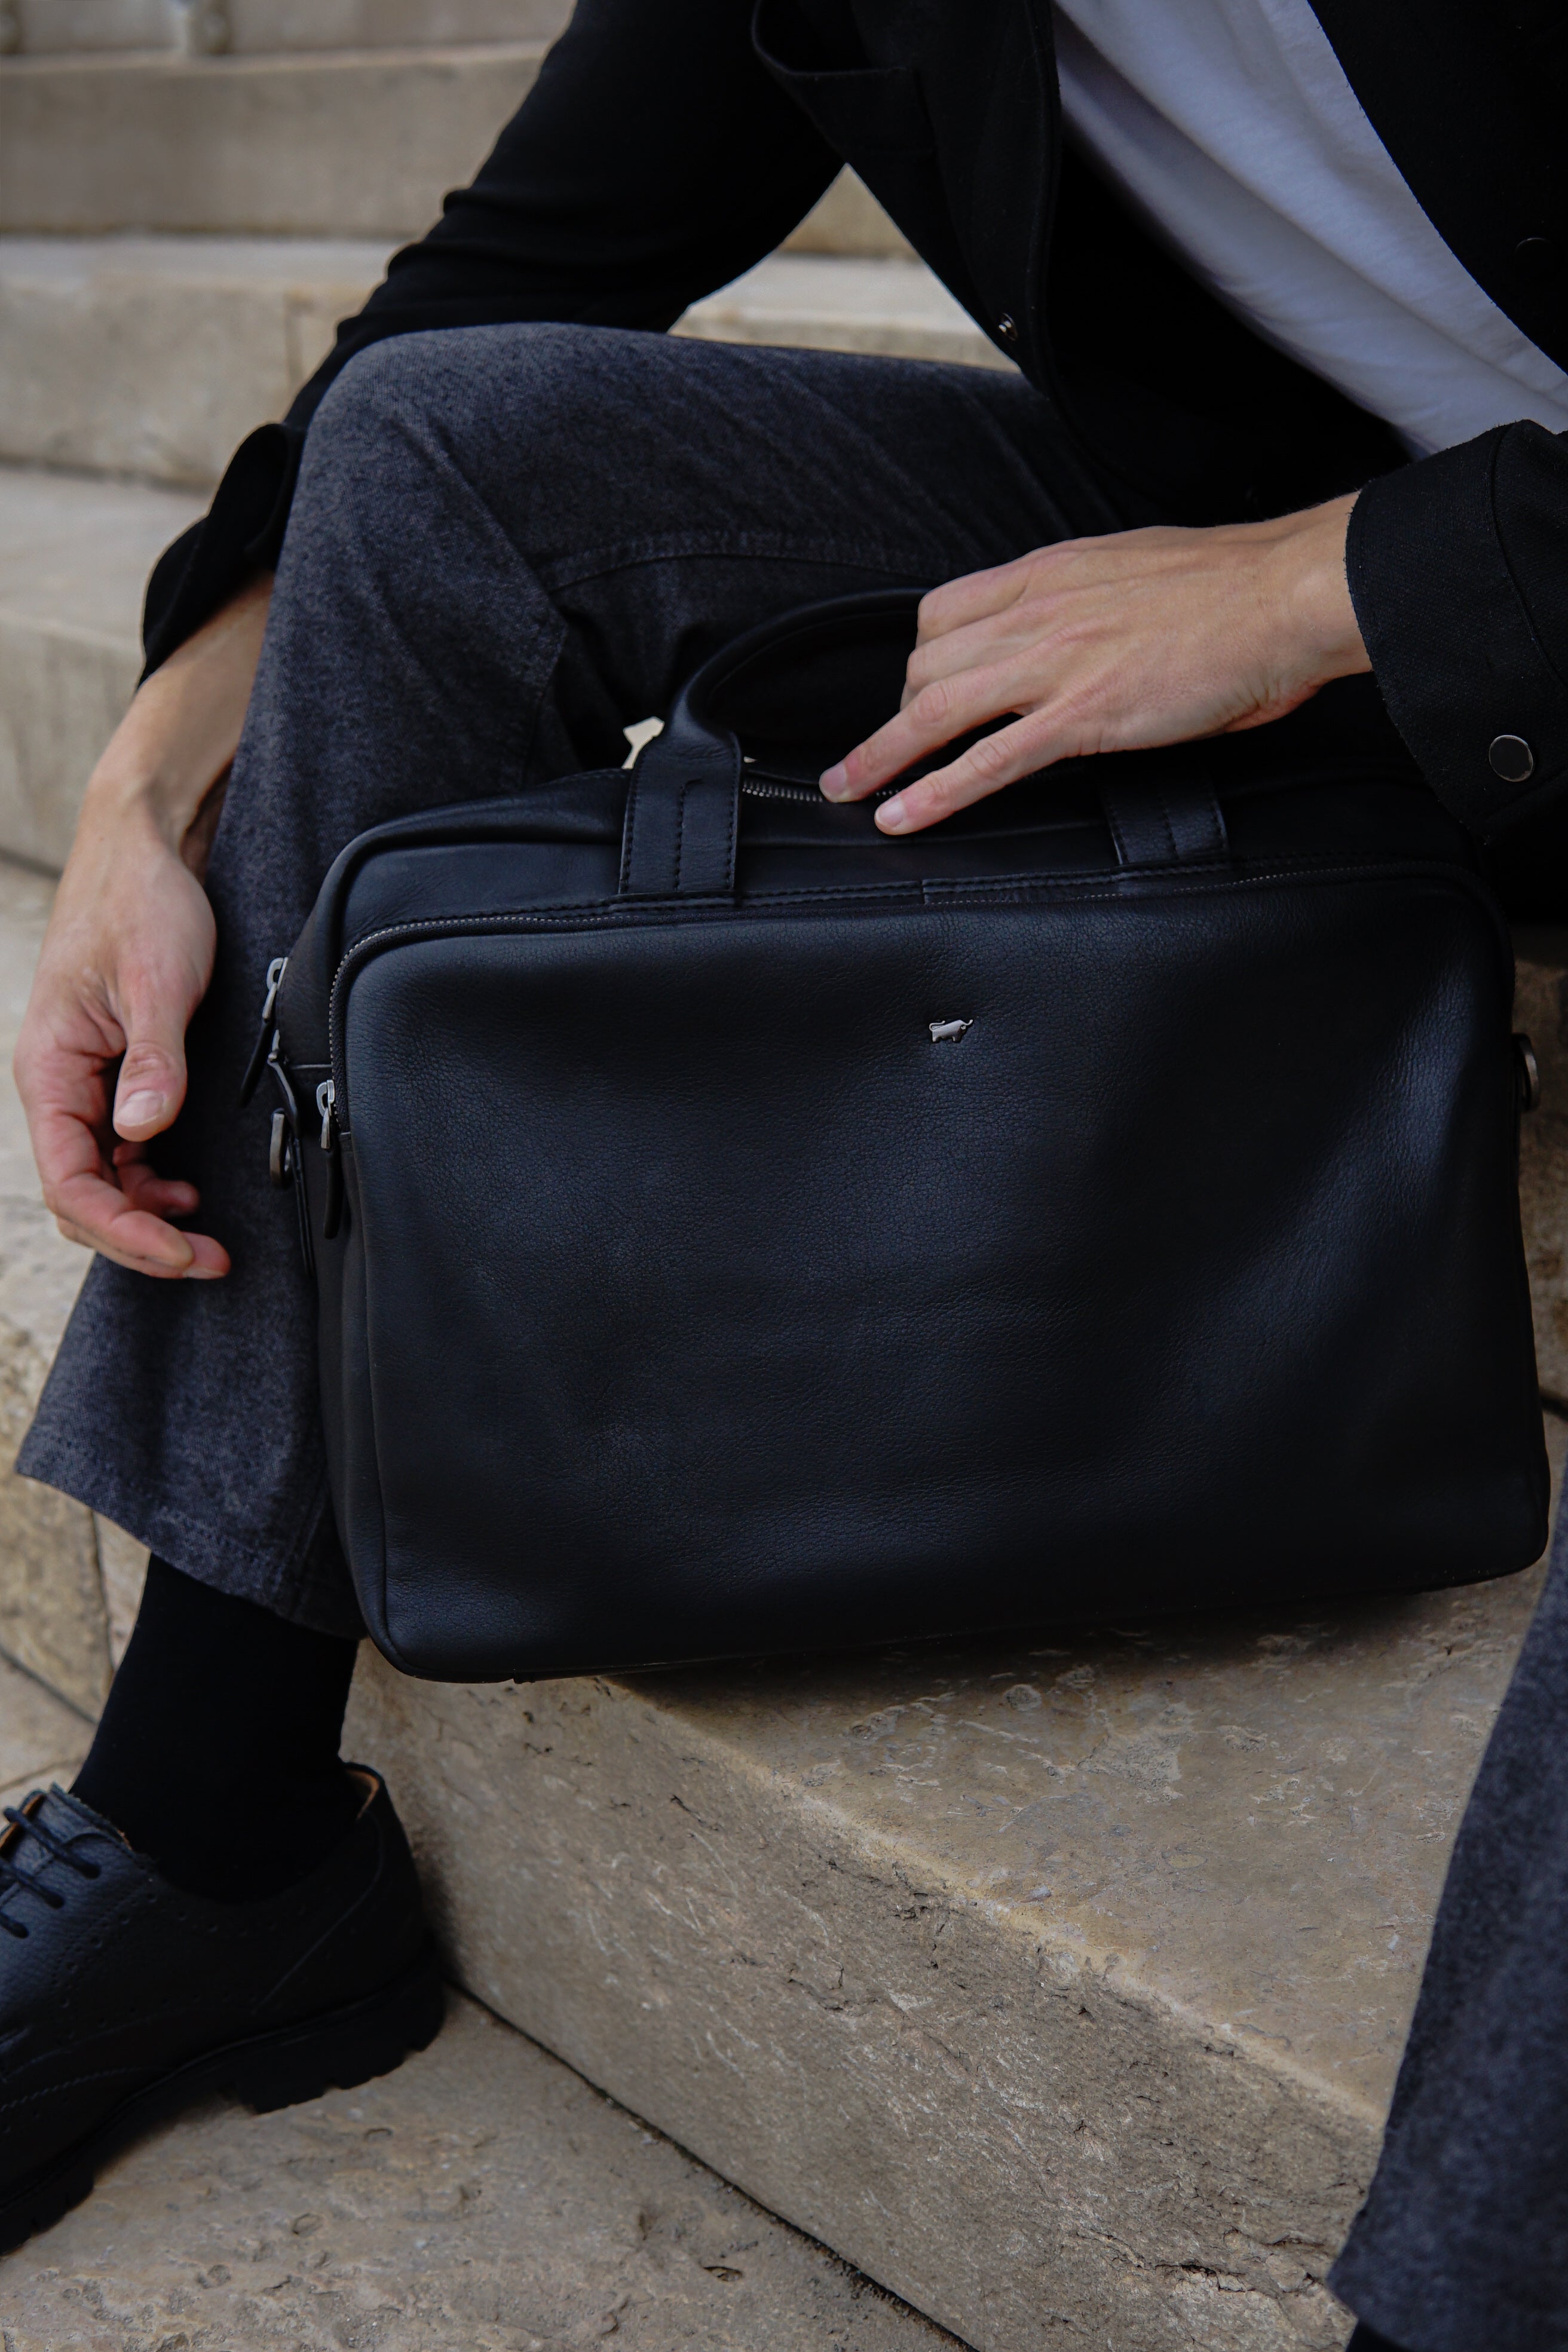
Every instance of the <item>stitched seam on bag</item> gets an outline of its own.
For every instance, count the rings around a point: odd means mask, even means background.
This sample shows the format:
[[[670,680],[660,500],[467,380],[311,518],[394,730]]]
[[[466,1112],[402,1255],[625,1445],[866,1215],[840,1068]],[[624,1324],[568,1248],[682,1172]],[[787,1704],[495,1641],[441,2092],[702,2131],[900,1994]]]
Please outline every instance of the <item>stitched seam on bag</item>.
[[[739,902],[725,893],[689,894],[678,905],[658,896],[624,905],[604,899],[511,913],[419,919],[367,934],[345,953],[331,983],[327,1011],[328,1047],[335,1071],[338,993],[351,969],[373,949],[432,933],[453,937],[481,936],[516,925],[521,931],[640,926],[656,919],[665,924],[700,919],[706,913],[741,921],[755,907],[850,898],[916,908],[930,906],[934,899],[966,895],[1016,905],[1069,891],[1084,905],[1128,899],[1121,883],[1134,871],[1162,878],[1174,891],[1184,892],[1194,877],[1209,876],[1205,891],[1242,889],[1278,879],[1323,880],[1436,878],[1492,901],[1480,879],[1466,868],[1442,860],[1396,859],[1345,865],[1297,865],[1283,859],[1237,874],[1228,861],[1184,867],[1179,875],[1167,866],[1118,869],[1097,888],[1083,888],[1084,877],[1028,876],[924,880],[919,884],[846,886],[752,895]],[[350,1133],[346,1085],[338,1105],[341,1131]]]
[[[692,786],[689,780],[681,785],[678,798],[673,887],[677,894],[680,892],[683,860],[687,799]]]

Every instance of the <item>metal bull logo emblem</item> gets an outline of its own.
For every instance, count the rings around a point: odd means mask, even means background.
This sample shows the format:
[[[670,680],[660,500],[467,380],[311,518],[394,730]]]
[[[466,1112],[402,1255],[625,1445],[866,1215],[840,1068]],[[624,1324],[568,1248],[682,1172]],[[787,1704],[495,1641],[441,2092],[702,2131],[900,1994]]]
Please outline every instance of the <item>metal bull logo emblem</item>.
[[[945,1042],[956,1042],[962,1039],[973,1025],[972,1019],[955,1018],[929,1022],[928,1026],[931,1038],[933,1043]]]

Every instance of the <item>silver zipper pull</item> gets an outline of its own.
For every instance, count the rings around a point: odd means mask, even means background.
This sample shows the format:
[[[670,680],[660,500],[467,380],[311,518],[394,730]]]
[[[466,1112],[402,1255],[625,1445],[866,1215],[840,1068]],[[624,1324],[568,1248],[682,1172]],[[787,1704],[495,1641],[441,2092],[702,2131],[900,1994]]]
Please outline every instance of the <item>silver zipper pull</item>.
[[[321,1118],[321,1149],[327,1157],[327,1188],[322,1223],[322,1237],[329,1242],[336,1238],[341,1225],[342,1204],[342,1163],[335,1117],[335,1085],[329,1079],[318,1086],[315,1100]]]
[[[268,965],[266,993],[261,1013],[260,1030],[247,1067],[240,1092],[240,1105],[243,1108],[249,1103],[278,1040],[272,1023],[278,995],[289,959],[286,956],[274,958]]]

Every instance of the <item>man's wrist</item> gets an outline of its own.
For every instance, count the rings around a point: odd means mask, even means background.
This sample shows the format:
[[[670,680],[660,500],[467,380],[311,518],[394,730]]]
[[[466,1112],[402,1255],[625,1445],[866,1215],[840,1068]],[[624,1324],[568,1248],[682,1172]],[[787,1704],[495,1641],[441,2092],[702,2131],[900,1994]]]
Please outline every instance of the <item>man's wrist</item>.
[[[1371,664],[1352,603],[1345,564],[1346,533],[1357,494],[1352,493],[1291,517],[1273,550],[1280,578],[1280,608],[1289,635],[1289,657],[1305,683],[1315,688],[1338,677],[1370,671]]]
[[[183,778],[166,772],[154,761],[136,758],[136,747],[114,742],[93,772],[85,793],[79,825],[80,831],[106,829],[153,837],[175,854],[214,786],[195,777]]]

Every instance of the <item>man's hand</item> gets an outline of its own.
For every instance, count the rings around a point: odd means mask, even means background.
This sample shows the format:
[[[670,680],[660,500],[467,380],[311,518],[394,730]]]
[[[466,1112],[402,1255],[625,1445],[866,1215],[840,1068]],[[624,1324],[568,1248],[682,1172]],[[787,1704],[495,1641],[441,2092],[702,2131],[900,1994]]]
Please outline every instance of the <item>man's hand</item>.
[[[1064,543],[948,583],[923,597],[900,712],[820,779],[830,800],[858,800],[884,786],[919,759],[1010,713],[1014,718],[945,765],[906,787],[878,808],[876,823],[889,834],[915,832],[1020,778],[1068,757],[1170,743],[1260,725],[1291,711],[1333,677],[1370,668],[1346,584],[1343,543],[1353,496],[1275,521],[1205,529],[1153,528]]]
[[[228,1255],[213,1237],[183,1232],[168,1221],[199,1207],[195,1186],[158,1177],[145,1161],[146,1143],[174,1122],[185,1095],[184,1031],[211,979],[216,930],[201,877],[254,678],[271,588],[270,577],[247,587],[141,688],[89,782],[70,856],[60,882],[16,1054],[15,1069],[47,1202],[64,1234],[133,1270],[165,1278],[216,1278],[228,1271]]]

